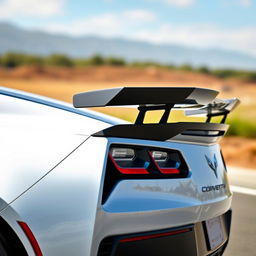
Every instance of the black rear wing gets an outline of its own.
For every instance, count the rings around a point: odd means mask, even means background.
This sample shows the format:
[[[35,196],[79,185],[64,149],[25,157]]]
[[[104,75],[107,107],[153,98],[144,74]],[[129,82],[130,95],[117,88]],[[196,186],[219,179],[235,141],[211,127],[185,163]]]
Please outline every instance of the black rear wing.
[[[87,92],[74,95],[73,99],[73,103],[76,108],[91,107],[116,106],[121,106],[138,105],[139,114],[134,124],[117,125],[106,129],[93,135],[95,136],[116,137],[130,138],[160,140],[163,141],[180,135],[189,136],[220,137],[224,135],[228,128],[224,123],[229,112],[233,110],[239,103],[238,99],[221,100],[216,98],[218,91],[209,89],[190,87],[124,87]],[[207,115],[206,123],[198,122],[193,122],[167,123],[172,109],[184,109],[187,115]],[[165,110],[158,124],[144,124],[144,119],[147,111],[153,110]],[[223,116],[220,123],[210,123],[212,116]]]
[[[225,123],[226,118],[228,114],[232,111],[239,105],[240,101],[240,100],[236,98],[231,98],[233,99],[228,99],[224,100],[216,99],[212,102],[200,108],[191,110],[186,110],[185,113],[188,116],[194,115],[192,116],[199,115],[205,115],[208,117],[207,118],[206,122],[210,122],[212,117],[217,116],[223,116],[223,118],[221,121],[221,123]]]
[[[94,107],[116,106],[133,105],[146,105],[150,104],[159,105],[172,105],[176,104],[193,105],[197,104],[201,105],[205,105],[211,102],[217,97],[218,91],[213,90],[209,89],[190,87],[121,87],[119,88],[115,88],[86,92],[77,94],[73,96],[73,104],[75,108]]]

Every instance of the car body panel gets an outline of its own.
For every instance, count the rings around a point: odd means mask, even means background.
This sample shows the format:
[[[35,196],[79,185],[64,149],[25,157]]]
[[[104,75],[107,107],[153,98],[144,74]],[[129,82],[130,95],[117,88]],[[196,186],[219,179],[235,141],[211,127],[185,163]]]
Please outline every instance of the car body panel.
[[[15,96],[6,95],[10,90],[4,90],[5,94],[0,94],[1,107],[0,116],[1,120],[0,145],[0,149],[1,153],[0,158],[1,166],[0,193],[1,197],[0,204],[0,211],[4,208],[6,203],[8,204],[14,200],[26,190],[39,180],[57,165],[93,133],[111,125],[107,123],[78,114],[60,109],[44,104],[27,100],[30,98],[24,99],[19,98],[15,90]],[[24,93],[20,95],[25,98],[26,94]]]
[[[105,204],[101,206],[101,191],[104,175],[105,157],[110,143],[116,143],[116,139],[109,140],[102,138],[96,138],[90,137],[65,160],[53,170],[38,184],[25,193],[17,200],[11,204],[31,227],[38,240],[45,255],[68,255],[73,254],[82,255],[82,251],[86,255],[96,255],[100,241],[105,237],[112,235],[154,230],[185,225],[202,221],[223,214],[231,207],[231,194],[228,188],[217,193],[200,193],[200,186],[226,182],[226,171],[222,163],[218,146],[202,146],[201,150],[203,154],[202,163],[196,162],[198,172],[193,172],[187,179],[147,180],[137,180],[121,181],[116,187]],[[186,159],[194,145],[186,144],[165,142],[124,140],[119,143],[132,143],[138,145],[143,145],[177,149],[186,148],[184,155]],[[216,153],[220,167],[218,171],[219,176],[218,180],[205,162],[204,152],[210,153]],[[47,214],[43,210],[47,208]],[[194,167],[190,165],[190,169]]]
[[[90,255],[90,248],[92,240],[100,186],[102,173],[106,151],[107,140],[104,138],[95,138],[91,137],[78,148],[66,159],[61,163],[45,177],[35,186],[21,196],[18,200],[14,201],[11,205],[18,213],[26,223],[28,223],[39,243],[43,254],[48,256],[55,255]]]
[[[18,90],[8,88],[0,86],[0,95],[12,97],[10,98],[15,99],[19,99],[21,104],[18,109],[15,105],[11,106],[9,103],[8,110],[12,109],[17,113],[23,112],[22,113],[34,112],[34,109],[28,108],[22,105],[27,101],[30,103],[38,103],[39,109],[42,105],[50,107],[46,113],[51,116],[52,110],[55,114],[54,109],[59,110],[59,114],[63,113],[64,114],[71,113],[90,118],[90,122],[94,122],[95,120],[112,125],[119,123],[124,123],[125,121],[114,117],[93,111],[89,110],[79,110],[73,107],[72,105],[65,102],[30,93]],[[2,104],[1,112],[6,111],[4,104]]]
[[[93,251],[97,252],[97,247],[99,243],[103,238],[115,235],[149,231],[175,227],[200,222],[213,217],[219,216],[229,210],[231,206],[232,194],[228,185],[227,173],[221,157],[219,146],[217,144],[209,146],[187,144],[185,143],[148,141],[144,140],[133,140],[127,139],[113,138],[109,140],[109,145],[119,143],[123,145],[139,145],[152,146],[160,148],[169,148],[179,150],[188,164],[190,170],[190,174],[188,178],[178,179],[154,180],[123,180],[118,183],[104,205],[99,206],[97,214],[94,237]],[[205,158],[205,154],[211,156],[216,155],[218,163],[218,179],[209,167]],[[217,191],[202,192],[202,187],[205,186],[217,185],[218,184],[226,184],[226,187]]]
[[[217,142],[197,141],[161,141],[137,139],[93,137],[94,133],[123,122],[122,121],[91,112],[76,110],[71,107],[53,100],[41,100],[33,96],[2,88],[2,96],[0,90],[0,99],[3,107],[0,112],[0,117],[2,122],[0,130],[1,171],[0,188],[0,215],[19,236],[29,256],[34,253],[26,237],[16,222],[23,221],[28,224],[36,238],[44,255],[76,255],[97,256],[100,243],[106,237],[117,235],[158,230],[193,224],[224,214],[230,209],[232,196],[229,188],[227,174]],[[116,184],[105,203],[102,206],[102,196],[109,149],[112,144],[145,146],[166,149],[175,149],[181,153],[189,168],[189,174],[187,178],[164,179],[146,179],[121,180]],[[216,157],[217,165],[217,176],[210,167],[206,157],[212,161]],[[202,192],[203,187],[221,185],[226,185],[220,189]]]
[[[23,132],[21,131],[9,134],[10,130],[6,131],[6,132],[2,130],[0,137],[1,142],[0,146],[1,154],[0,158],[1,166],[0,174],[2,178],[0,180],[0,191],[1,197],[5,202],[9,204],[19,196],[26,190],[37,182],[57,165],[66,157],[78,146],[86,139],[82,136],[71,135],[51,134],[41,137],[37,132],[35,133],[28,131]],[[2,209],[5,205],[3,204],[0,209]],[[65,138],[65,143],[63,143],[63,138]]]

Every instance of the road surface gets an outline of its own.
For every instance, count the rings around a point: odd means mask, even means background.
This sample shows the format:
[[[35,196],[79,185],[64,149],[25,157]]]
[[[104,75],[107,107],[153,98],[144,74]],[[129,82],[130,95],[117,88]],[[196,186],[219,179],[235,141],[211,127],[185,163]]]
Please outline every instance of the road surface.
[[[256,170],[249,170],[229,167],[228,169],[231,188],[234,192],[232,210],[233,208],[233,216],[231,234],[230,241],[224,256],[256,256]]]

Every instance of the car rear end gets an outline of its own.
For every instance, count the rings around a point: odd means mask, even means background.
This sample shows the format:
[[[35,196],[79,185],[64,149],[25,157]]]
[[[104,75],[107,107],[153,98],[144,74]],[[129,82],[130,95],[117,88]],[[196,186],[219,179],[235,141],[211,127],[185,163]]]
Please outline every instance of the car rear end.
[[[196,88],[135,88],[131,87],[97,91],[75,95],[73,104],[76,108],[127,105],[138,105],[139,114],[134,124],[121,122],[85,111],[78,110],[64,104],[37,98],[37,97],[7,90],[0,91],[4,105],[2,116],[4,122],[2,138],[2,152],[6,153],[7,157],[2,157],[2,176],[1,197],[5,203],[2,207],[0,217],[6,221],[19,237],[26,249],[28,255],[34,255],[35,248],[18,223],[22,222],[27,224],[38,243],[39,255],[136,256],[146,254],[150,256],[169,255],[199,256],[212,255],[222,255],[229,238],[231,218],[231,204],[232,194],[229,188],[226,167],[218,143],[229,127],[224,124],[227,115],[237,104],[237,100],[222,101],[215,99],[217,92],[212,90]],[[189,114],[207,114],[206,122],[169,122],[169,116],[174,108],[184,110]],[[146,111],[163,110],[159,123],[147,124],[144,121]],[[211,118],[218,115],[222,116],[220,123],[211,123]]]
[[[221,124],[214,124],[209,122],[211,117],[219,114],[225,116],[231,110],[229,102],[224,106],[218,102],[207,106],[207,112],[211,107],[211,112],[208,116],[206,123],[168,123],[164,113],[158,124],[144,124],[141,112],[149,110],[162,108],[170,114],[167,104],[160,106],[158,104],[139,107],[140,112],[134,125],[117,125],[92,135],[96,137],[106,137],[108,141],[104,169],[95,222],[91,251],[91,255],[104,256],[132,256],[147,255],[151,256],[164,255],[222,255],[228,242],[231,222],[231,206],[232,194],[229,187],[226,166],[218,142],[228,129],[223,120]],[[117,94],[110,104],[119,105]],[[205,107],[200,105],[200,111],[205,111]],[[233,108],[237,103],[232,102]],[[100,92],[95,92],[99,97]]]
[[[92,251],[98,251],[98,256],[105,255],[161,255],[220,255],[227,243],[229,237],[231,214],[230,210],[231,204],[231,193],[229,189],[226,170],[218,144],[202,145],[190,143],[148,141],[111,138],[109,142],[108,155],[101,198],[96,218]],[[216,160],[218,164],[216,175],[209,166],[205,156]]]

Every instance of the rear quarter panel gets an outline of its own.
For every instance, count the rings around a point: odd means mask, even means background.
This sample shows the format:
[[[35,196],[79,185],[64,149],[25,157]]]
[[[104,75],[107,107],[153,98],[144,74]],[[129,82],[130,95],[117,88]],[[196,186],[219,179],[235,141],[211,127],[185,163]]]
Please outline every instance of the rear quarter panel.
[[[19,214],[20,218],[28,224],[32,230],[40,245],[43,255],[52,256],[61,255],[65,256],[76,255],[91,255],[91,247],[94,227],[98,205],[100,187],[105,158],[107,141],[105,138],[96,138],[90,137],[66,159],[62,162],[38,183],[12,203],[10,206]]]

